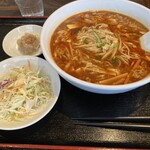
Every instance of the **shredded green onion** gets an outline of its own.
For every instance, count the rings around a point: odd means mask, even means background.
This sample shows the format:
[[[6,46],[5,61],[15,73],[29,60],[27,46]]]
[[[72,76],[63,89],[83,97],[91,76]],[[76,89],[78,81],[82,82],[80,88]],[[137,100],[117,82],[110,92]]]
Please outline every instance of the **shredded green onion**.
[[[94,35],[96,39],[97,43],[102,43],[102,41],[98,33],[93,29],[92,30]]]

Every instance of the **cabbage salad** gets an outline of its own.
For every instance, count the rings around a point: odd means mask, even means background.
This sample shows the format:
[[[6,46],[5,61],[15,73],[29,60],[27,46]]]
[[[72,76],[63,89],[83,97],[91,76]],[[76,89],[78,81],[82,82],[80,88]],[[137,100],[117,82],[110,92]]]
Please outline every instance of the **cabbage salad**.
[[[12,121],[22,120],[23,118],[37,114],[43,107],[45,105],[52,99],[53,95],[52,89],[51,86],[51,82],[49,78],[45,75],[40,76],[40,70],[36,70],[32,68],[30,62],[27,63],[29,64],[19,67],[9,69],[11,70],[4,76],[0,77],[0,119],[2,119]]]

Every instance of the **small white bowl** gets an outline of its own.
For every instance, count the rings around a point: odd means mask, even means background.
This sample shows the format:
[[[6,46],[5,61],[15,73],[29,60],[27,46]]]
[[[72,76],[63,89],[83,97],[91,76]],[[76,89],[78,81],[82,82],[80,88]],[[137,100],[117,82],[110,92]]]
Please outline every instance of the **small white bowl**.
[[[24,119],[25,120],[17,121],[8,121],[0,119],[0,129],[3,130],[15,130],[24,128],[29,126],[39,121],[40,120],[49,113],[54,106],[58,99],[60,91],[61,84],[60,83],[60,79],[57,73],[56,72],[50,65],[47,61],[41,58],[32,56],[18,56],[16,57],[9,58],[1,62],[0,63],[0,75],[6,75],[10,68],[12,68],[21,66],[29,64],[28,63],[29,60],[30,62],[32,67],[41,71],[39,72],[45,75],[45,74],[49,77],[51,81],[51,85],[53,93],[54,96],[51,99],[45,107],[38,112],[38,114],[33,115]]]
[[[135,89],[144,85],[150,83],[150,75],[141,80],[140,81],[129,84],[121,85],[100,85],[87,82],[81,80],[74,77],[70,75],[64,71],[57,65],[52,56],[49,44],[52,37],[53,33],[58,26],[66,19],[76,14],[87,11],[100,10],[105,10],[117,12],[131,17],[137,20],[142,23],[148,28],[150,29],[150,18],[149,20],[150,13],[150,9],[147,8],[137,3],[126,0],[77,0],[79,1],[74,1],[69,3],[58,9],[52,14],[51,14],[45,22],[42,29],[41,36],[41,46],[43,53],[44,56],[49,63],[54,67],[61,77],[62,77],[67,81],[73,85],[77,87],[86,91],[87,91],[100,94],[111,94],[122,93]]]
[[[38,35],[40,36],[42,28],[42,26],[32,24],[30,25],[23,25],[15,28],[9,32],[7,34],[4,38],[3,41],[2,45],[3,49],[7,55],[12,56],[10,57],[20,56],[22,55],[18,49],[17,40],[26,33],[36,34],[40,34]],[[39,48],[39,51],[35,54],[31,56],[37,56],[41,54],[42,52],[41,48]]]

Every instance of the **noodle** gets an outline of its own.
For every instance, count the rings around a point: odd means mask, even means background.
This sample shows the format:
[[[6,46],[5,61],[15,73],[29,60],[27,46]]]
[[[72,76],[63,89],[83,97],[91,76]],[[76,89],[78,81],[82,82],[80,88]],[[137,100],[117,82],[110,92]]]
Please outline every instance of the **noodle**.
[[[50,44],[52,55],[54,59],[58,66],[66,72],[73,76],[82,80],[98,84],[105,84],[114,85],[131,83],[140,80],[148,75],[150,71],[150,53],[144,51],[140,46],[139,38],[149,30],[137,21],[127,16],[118,13],[106,11],[89,11],[83,13],[77,14],[67,19],[59,25],[53,34]],[[137,61],[139,62],[136,67],[135,65]]]

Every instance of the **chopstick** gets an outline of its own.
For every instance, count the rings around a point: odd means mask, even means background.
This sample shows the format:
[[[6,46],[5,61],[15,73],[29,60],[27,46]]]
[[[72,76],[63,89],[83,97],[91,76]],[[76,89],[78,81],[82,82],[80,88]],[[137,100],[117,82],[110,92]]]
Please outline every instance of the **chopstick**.
[[[103,121],[101,122],[105,121],[109,122],[107,121],[113,121],[118,122],[116,121],[123,122],[149,122],[150,124],[150,116],[136,116],[130,117],[131,116],[127,117],[87,117],[73,118],[71,119],[73,120],[88,121]]]
[[[115,124],[104,122],[99,123],[85,122],[76,122],[73,124],[80,125],[89,126],[98,127],[113,128],[117,129],[115,128],[123,129],[135,129],[133,130],[137,129],[139,130],[142,129],[150,129],[150,125],[138,124]]]
[[[143,130],[150,129],[150,122],[150,117],[146,116],[138,116],[134,117],[93,117],[77,118],[72,118],[73,121],[74,119],[74,124],[77,125],[91,126],[96,127],[98,127],[113,128],[120,129],[141,130],[141,129]],[[145,123],[149,123],[149,124],[143,124]]]

